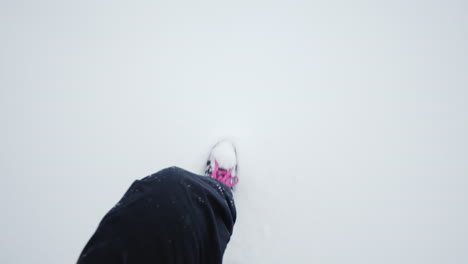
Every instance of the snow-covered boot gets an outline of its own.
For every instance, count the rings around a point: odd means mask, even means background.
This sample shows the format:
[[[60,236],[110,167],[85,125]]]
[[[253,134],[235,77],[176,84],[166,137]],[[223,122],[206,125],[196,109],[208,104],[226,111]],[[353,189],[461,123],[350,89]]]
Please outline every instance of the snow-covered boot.
[[[237,184],[239,180],[237,174],[237,156],[236,149],[234,145],[230,140],[224,140],[217,143],[212,149],[208,159],[206,168],[205,175],[213,178],[223,183],[231,189]]]

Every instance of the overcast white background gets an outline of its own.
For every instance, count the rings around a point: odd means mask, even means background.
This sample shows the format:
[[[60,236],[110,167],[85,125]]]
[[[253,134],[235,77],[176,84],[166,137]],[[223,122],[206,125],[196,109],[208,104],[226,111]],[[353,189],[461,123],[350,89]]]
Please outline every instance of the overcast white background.
[[[225,256],[226,264],[263,263],[373,264],[378,263],[429,264],[468,263],[468,3],[461,0],[417,1],[413,0],[375,1],[262,1],[256,0],[224,1],[10,1],[0,0],[0,213],[0,264],[41,263],[55,264],[74,263],[103,216],[120,198],[131,182],[168,166],[176,165],[200,173],[211,146],[220,138],[232,137],[238,145],[240,181],[236,195],[238,222]]]

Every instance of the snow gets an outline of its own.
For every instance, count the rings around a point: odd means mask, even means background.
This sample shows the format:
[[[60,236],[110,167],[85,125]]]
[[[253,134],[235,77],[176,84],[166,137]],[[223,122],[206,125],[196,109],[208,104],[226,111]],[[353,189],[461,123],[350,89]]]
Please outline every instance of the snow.
[[[467,3],[453,0],[441,1],[230,1],[25,1],[0,2],[0,129],[1,212],[0,263],[73,263],[105,213],[112,208],[133,180],[174,165],[202,174],[210,148],[221,138],[232,138],[236,143],[239,160],[239,183],[235,194],[238,216],[234,234],[225,255],[226,264],[249,263],[404,263],[468,263],[468,105]]]
[[[208,159],[211,164],[206,166],[209,167],[214,168],[218,165],[220,169],[231,170],[230,177],[231,178],[229,182],[235,181],[234,177],[236,177],[237,173],[236,171],[237,161],[236,151],[234,141],[227,139],[222,139],[214,145],[210,152],[209,158]],[[206,169],[205,172],[206,175]]]

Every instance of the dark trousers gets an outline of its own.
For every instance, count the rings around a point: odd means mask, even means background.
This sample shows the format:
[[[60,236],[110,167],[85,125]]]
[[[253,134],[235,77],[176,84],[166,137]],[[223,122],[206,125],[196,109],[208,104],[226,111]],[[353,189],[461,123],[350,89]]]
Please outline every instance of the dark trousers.
[[[146,263],[217,264],[222,263],[223,254],[230,239],[236,218],[236,211],[231,191],[228,187],[209,177],[200,176],[176,167],[170,167],[133,183],[118,204],[105,215],[94,234],[85,247],[78,260],[78,264],[105,263],[129,263],[133,264]]]

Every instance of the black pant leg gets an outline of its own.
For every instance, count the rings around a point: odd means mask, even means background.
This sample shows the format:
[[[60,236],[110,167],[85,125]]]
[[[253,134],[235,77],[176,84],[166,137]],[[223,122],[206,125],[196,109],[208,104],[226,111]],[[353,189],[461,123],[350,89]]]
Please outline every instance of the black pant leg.
[[[231,191],[223,184],[211,178],[197,175],[176,167],[170,167],[140,180],[134,182],[119,203],[106,214],[80,256],[77,264],[106,263],[150,263],[217,264],[222,263],[223,254],[230,239],[236,218],[236,211]]]

